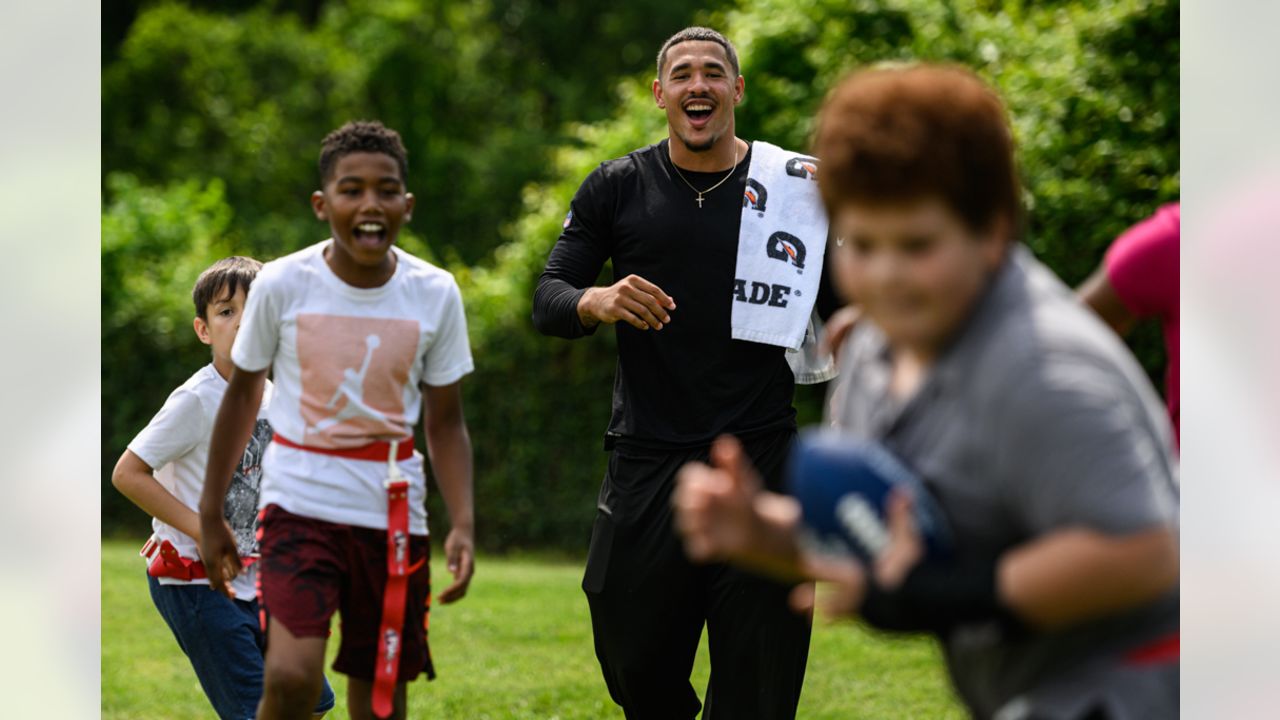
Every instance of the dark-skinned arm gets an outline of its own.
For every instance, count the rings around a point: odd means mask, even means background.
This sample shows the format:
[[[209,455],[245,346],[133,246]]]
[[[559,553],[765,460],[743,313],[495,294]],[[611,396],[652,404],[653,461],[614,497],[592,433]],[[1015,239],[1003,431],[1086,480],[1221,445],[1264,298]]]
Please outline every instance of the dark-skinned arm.
[[[442,603],[449,604],[464,597],[474,572],[474,524],[472,448],[464,417],[460,381],[444,386],[422,385],[424,404],[424,425],[428,455],[435,478],[449,515],[450,529],[444,544],[448,568],[455,580],[438,595]]]
[[[266,369],[250,373],[235,367],[232,373],[216,417],[211,437],[204,486],[200,502],[200,552],[211,587],[232,598],[230,583],[240,572],[241,566],[234,535],[224,516],[225,497],[238,462],[241,458],[253,432],[265,385]]]
[[[1104,267],[1099,267],[1077,290],[1078,296],[1098,314],[1115,332],[1123,337],[1133,330],[1139,319],[1124,303],[1108,278]]]

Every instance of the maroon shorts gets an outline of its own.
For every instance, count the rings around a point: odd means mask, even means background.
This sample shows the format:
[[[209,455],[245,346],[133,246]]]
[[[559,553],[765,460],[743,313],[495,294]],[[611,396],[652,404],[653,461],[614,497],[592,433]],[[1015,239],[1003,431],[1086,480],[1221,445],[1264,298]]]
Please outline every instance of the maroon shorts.
[[[386,531],[329,522],[295,515],[273,504],[263,510],[260,526],[260,559],[258,563],[259,603],[266,615],[279,621],[296,637],[328,637],[332,613],[338,611],[341,616],[341,644],[332,669],[358,679],[373,681],[387,570]],[[409,578],[398,682],[410,681],[424,671],[431,680],[435,675],[427,640],[430,593],[428,536],[412,535],[410,539],[410,566],[422,559],[422,565]]]

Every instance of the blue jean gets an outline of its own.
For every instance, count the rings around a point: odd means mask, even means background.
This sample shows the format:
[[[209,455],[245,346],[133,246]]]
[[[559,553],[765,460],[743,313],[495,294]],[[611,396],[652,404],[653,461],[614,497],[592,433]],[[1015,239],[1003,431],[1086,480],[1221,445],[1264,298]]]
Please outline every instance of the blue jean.
[[[148,574],[149,589],[155,606],[173,633],[180,647],[189,659],[202,688],[221,720],[253,720],[262,693],[265,638],[259,625],[257,601],[231,600],[206,585],[162,585]],[[335,706],[335,696],[328,682],[324,679],[320,698],[314,713],[326,712]]]

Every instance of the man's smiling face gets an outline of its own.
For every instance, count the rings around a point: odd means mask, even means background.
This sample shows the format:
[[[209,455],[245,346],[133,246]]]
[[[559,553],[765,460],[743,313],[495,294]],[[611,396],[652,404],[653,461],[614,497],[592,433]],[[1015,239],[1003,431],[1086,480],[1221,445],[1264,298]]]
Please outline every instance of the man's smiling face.
[[[727,134],[731,136],[734,125],[734,107],[742,98],[744,82],[729,62],[725,49],[715,41],[693,40],[678,43],[668,48],[661,77],[655,80],[653,90],[658,107],[664,109],[673,134],[692,152],[706,152]]]

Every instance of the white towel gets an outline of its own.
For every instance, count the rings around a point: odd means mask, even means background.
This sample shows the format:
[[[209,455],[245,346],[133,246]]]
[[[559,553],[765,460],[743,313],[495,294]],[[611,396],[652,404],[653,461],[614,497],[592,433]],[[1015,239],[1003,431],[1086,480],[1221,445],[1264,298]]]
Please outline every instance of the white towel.
[[[801,347],[798,351],[787,350],[786,358],[798,385],[809,385],[825,382],[838,376],[838,368],[830,351],[822,348],[825,337],[825,329],[823,323],[815,309],[811,314],[806,335]]]
[[[731,326],[732,338],[785,347],[799,383],[823,382],[836,374],[829,356],[819,357],[816,348],[821,335],[821,323],[813,312],[822,273],[828,228],[828,220],[818,192],[815,175],[817,160],[758,140],[753,145],[738,241]]]

